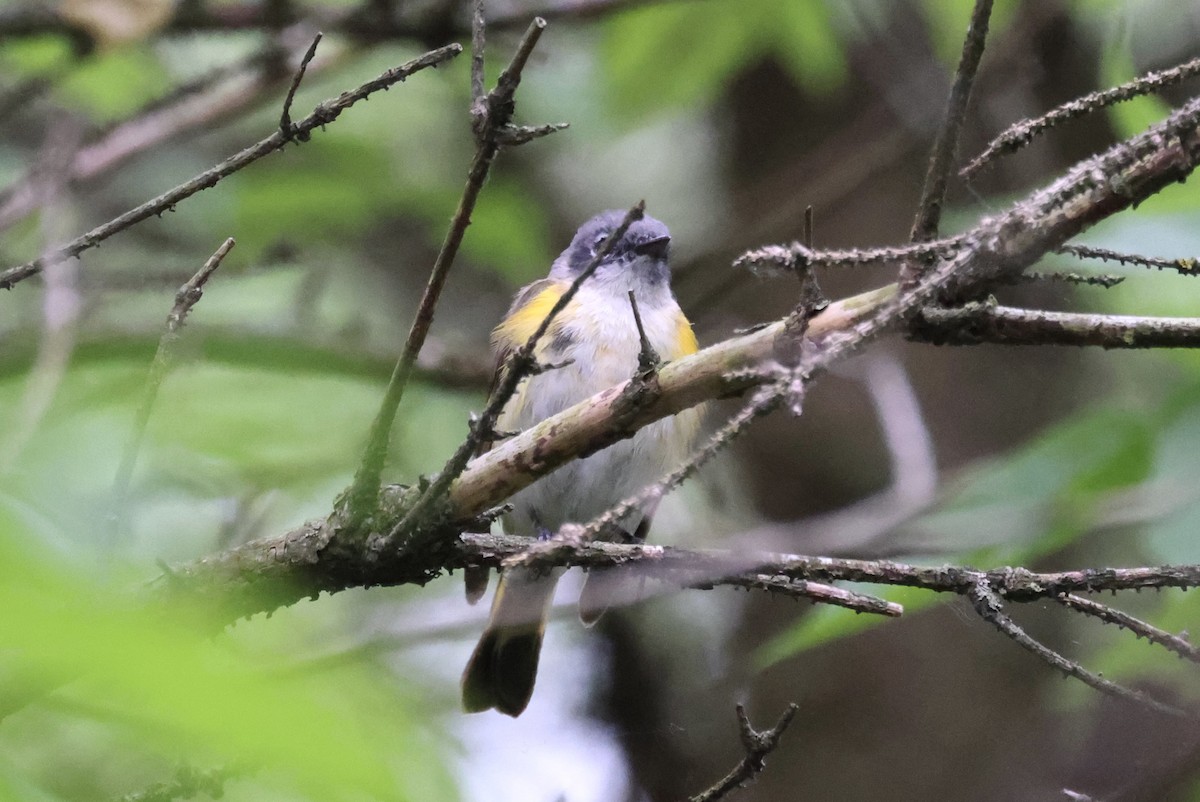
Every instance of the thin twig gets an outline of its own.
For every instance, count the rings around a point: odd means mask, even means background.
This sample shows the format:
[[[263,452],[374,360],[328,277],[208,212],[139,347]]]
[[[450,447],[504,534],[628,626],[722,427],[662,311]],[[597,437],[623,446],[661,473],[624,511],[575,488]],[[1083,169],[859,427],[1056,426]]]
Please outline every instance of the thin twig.
[[[392,537],[409,529],[423,518],[435,504],[442,502],[454,481],[459,478],[481,443],[492,437],[498,418],[520,384],[536,366],[536,347],[554,320],[574,298],[580,288],[607,258],[634,222],[642,218],[645,206],[644,201],[640,201],[629,210],[623,220],[597,249],[594,256],[555,303],[523,346],[510,357],[501,377],[487,405],[473,425],[470,433],[447,462],[437,477],[417,500],[405,516],[391,530]]]
[[[649,374],[656,370],[662,363],[661,357],[653,347],[646,333],[634,290],[630,289],[628,295],[635,324],[639,338],[638,371],[642,374]]]
[[[948,182],[967,110],[976,73],[984,51],[993,0],[976,0],[942,121],[929,162],[921,198],[910,234],[911,242],[924,242],[937,238]],[[912,284],[923,268],[919,261],[911,260],[905,264],[901,272],[900,284],[906,287]]]
[[[961,249],[965,242],[964,236],[960,235],[943,239],[898,246],[889,246],[863,249],[819,250],[797,241],[786,245],[768,245],[746,252],[734,261],[734,267],[766,274],[776,271],[791,272],[812,267],[879,265],[899,264],[910,259],[948,259]]]
[[[1200,275],[1200,263],[1194,258],[1169,259],[1154,257],[1149,257],[1090,246],[1074,245],[1064,245],[1056,250],[1057,253],[1073,255],[1079,258],[1116,262],[1122,265],[1133,264],[1149,268],[1173,270],[1185,276],[1193,276]]]
[[[1063,605],[1130,631],[1136,635],[1160,646],[1191,662],[1200,664],[1200,650],[1182,636],[1172,634],[1121,611],[1075,594],[1060,594],[1053,597]]]
[[[935,307],[925,309],[910,335],[914,339],[938,345],[975,345],[980,344],[1094,346],[1111,349],[1184,348],[1200,347],[1200,318],[1148,317],[1048,311],[1017,308],[982,302],[947,309]]]
[[[1110,289],[1124,282],[1127,277],[1109,274],[1082,274],[1070,272],[1029,272],[1019,277],[1019,283],[1029,283],[1052,282],[1091,286],[1096,286],[1106,289]]]
[[[484,102],[472,106],[474,117],[478,145],[460,201],[431,271],[401,353],[396,363],[379,409],[371,427],[364,453],[345,499],[351,525],[361,523],[375,510],[392,427],[406,387],[432,324],[440,294],[464,237],[479,195],[501,146],[498,135],[510,125],[514,107],[513,97],[520,82],[522,70],[547,23],[536,17],[528,27],[509,66],[501,75],[494,90],[483,98]],[[473,39],[482,40],[482,33]]]
[[[153,405],[160,387],[172,365],[174,346],[187,316],[203,294],[203,289],[208,280],[235,245],[235,241],[231,236],[219,247],[198,271],[177,292],[174,305],[167,317],[166,326],[149,369],[131,433],[123,451],[114,483],[107,529],[109,545],[113,545],[121,533],[126,515],[130,485]]]
[[[483,0],[474,0],[472,7],[471,29],[472,33],[471,88],[473,102],[480,103],[485,100],[486,92],[485,65],[485,48],[486,44]]]
[[[293,126],[290,114],[291,107],[296,93],[303,79],[309,65],[315,56],[317,48],[323,36],[322,32],[317,32],[301,61],[286,95],[281,114],[280,123],[280,133],[288,139],[299,136]]]
[[[694,589],[705,589],[717,585],[725,585],[745,588],[749,590],[759,589],[794,597],[808,598],[815,603],[820,603],[851,610],[857,613],[866,613],[896,618],[903,616],[903,605],[868,594],[853,591],[823,583],[760,574],[755,576],[734,576],[721,578],[714,583],[698,580],[687,586]]]
[[[1183,711],[1154,699],[1143,693],[1117,684],[1087,670],[1077,663],[1056,652],[1030,636],[1003,612],[1004,606],[1003,601],[986,580],[980,580],[971,588],[969,595],[978,614],[1015,642],[1067,676],[1073,677],[1104,694],[1135,703],[1164,714],[1176,717],[1183,716]]]
[[[784,386],[772,385],[757,392],[754,398],[716,432],[703,447],[699,449],[682,465],[657,482],[646,487],[593,519],[584,526],[582,536],[591,540],[627,516],[630,512],[655,504],[664,496],[679,486],[747,429],[751,423],[778,407],[784,396]]]
[[[989,143],[983,152],[974,158],[958,172],[963,180],[970,180],[985,166],[1001,156],[1014,153],[1029,143],[1042,132],[1061,123],[1081,117],[1109,106],[1160,90],[1179,83],[1200,73],[1200,57],[1166,70],[1150,72],[1131,81],[1112,88],[1091,93],[1063,104],[1038,118],[1020,121],[1007,129]]]
[[[277,130],[273,134],[182,184],[58,247],[38,259],[0,272],[0,289],[10,289],[19,282],[39,273],[49,264],[58,264],[89,250],[115,234],[149,218],[174,209],[175,205],[267,155],[284,147],[290,140]],[[293,131],[297,136],[333,122],[349,107],[377,91],[388,88],[421,70],[443,63],[461,52],[461,46],[452,44],[425,54],[401,66],[387,70],[378,77],[332,99],[318,104],[312,113],[294,126]]]
[[[799,708],[797,704],[791,702],[773,727],[764,731],[757,731],[753,728],[743,705],[738,704],[736,708],[741,740],[746,755],[726,776],[713,786],[698,794],[689,798],[689,802],[715,802],[724,798],[736,790],[753,782],[765,767],[765,758],[778,746],[781,736],[790,724]]]

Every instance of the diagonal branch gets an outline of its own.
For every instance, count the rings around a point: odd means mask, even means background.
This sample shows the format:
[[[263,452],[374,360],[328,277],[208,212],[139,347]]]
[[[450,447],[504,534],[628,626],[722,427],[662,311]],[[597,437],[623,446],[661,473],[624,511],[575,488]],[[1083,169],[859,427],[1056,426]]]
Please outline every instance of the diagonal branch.
[[[174,346],[180,335],[179,331],[191,310],[201,299],[205,285],[235,245],[235,239],[229,236],[200,269],[177,292],[175,302],[167,318],[166,329],[161,338],[147,375],[142,398],[136,414],[132,431],[123,451],[114,483],[107,532],[110,546],[121,533],[127,509],[129,489],[151,412],[159,390],[172,365]]]
[[[783,732],[787,729],[799,708],[795,703],[790,703],[773,727],[763,731],[758,731],[753,728],[743,705],[737,704],[736,709],[742,745],[747,755],[726,776],[713,786],[697,795],[690,797],[689,802],[715,802],[726,797],[732,792],[753,782],[765,767],[765,759],[778,745]]]
[[[974,585],[969,594],[980,617],[992,624],[1003,634],[1065,675],[1070,676],[1107,695],[1133,702],[1169,716],[1178,717],[1184,715],[1183,711],[1158,701],[1143,693],[1117,684],[1087,670],[1077,663],[1056,652],[1030,636],[1003,612],[1003,601],[984,578]]]
[[[174,209],[176,204],[216,184],[223,179],[269,154],[281,149],[292,140],[276,130],[273,134],[180,185],[56,248],[38,259],[0,272],[0,289],[10,289],[21,281],[39,273],[48,265],[61,263],[99,245],[104,240],[149,218]],[[387,88],[426,68],[436,66],[461,53],[461,46],[452,44],[429,52],[403,65],[387,70],[376,78],[334,98],[318,104],[312,113],[294,125],[293,134],[298,139],[319,127],[332,123],[349,107],[376,92]]]
[[[910,241],[923,242],[937,238],[949,178],[966,114],[976,73],[984,51],[992,7],[992,0],[975,0],[974,7],[942,123],[930,158],[918,211],[910,233]],[[921,267],[919,262],[911,261],[906,264],[901,276],[901,284],[911,284]]]
[[[1124,84],[1074,99],[1057,107],[1046,114],[1031,120],[1024,120],[1011,126],[991,141],[983,151],[959,171],[959,176],[965,180],[973,178],[981,169],[1001,156],[1014,153],[1029,143],[1038,135],[1052,127],[1116,104],[1172,86],[1200,74],[1200,57],[1163,71],[1150,72]]]
[[[471,109],[476,132],[477,148],[460,201],[428,279],[401,354],[396,363],[378,412],[372,424],[362,459],[346,497],[350,521],[358,525],[375,510],[392,427],[406,387],[432,324],[438,300],[469,225],[475,205],[502,143],[501,136],[510,126],[514,109],[514,97],[526,61],[546,25],[544,20],[535,18],[526,31],[509,66],[501,75],[493,92],[474,99]],[[481,49],[483,44],[482,15],[478,13],[475,17],[478,30],[473,39],[474,47]],[[482,61],[473,61],[473,70],[482,70]]]
[[[1061,594],[1053,597],[1065,606],[1130,631],[1136,635],[1162,647],[1191,662],[1200,664],[1200,650],[1184,637],[1172,634],[1121,611],[1075,594]]]

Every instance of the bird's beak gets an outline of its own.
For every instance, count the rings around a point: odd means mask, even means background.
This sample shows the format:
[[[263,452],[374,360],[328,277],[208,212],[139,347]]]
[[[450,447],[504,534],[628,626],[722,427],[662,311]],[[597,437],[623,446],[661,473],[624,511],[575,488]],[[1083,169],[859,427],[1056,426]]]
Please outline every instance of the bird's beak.
[[[655,259],[666,259],[669,251],[670,237],[666,235],[641,242],[637,244],[633,247],[634,252],[639,255],[648,256]]]

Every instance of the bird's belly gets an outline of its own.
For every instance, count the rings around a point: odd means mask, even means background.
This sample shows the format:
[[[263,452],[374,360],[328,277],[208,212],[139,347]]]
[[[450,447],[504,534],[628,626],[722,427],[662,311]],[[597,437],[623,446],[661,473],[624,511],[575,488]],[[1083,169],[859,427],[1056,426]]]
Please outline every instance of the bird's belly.
[[[553,531],[566,522],[585,523],[664,475],[684,458],[696,427],[697,413],[688,411],[646,426],[630,438],[618,442],[593,455],[567,463],[510,498],[514,508],[505,520],[506,529],[515,534],[537,534],[540,528]],[[600,339],[597,347],[574,346],[572,364],[536,375],[524,382],[498,424],[502,430],[523,430],[635,375],[639,343],[635,336]],[[625,522],[627,530],[635,526],[640,514]]]

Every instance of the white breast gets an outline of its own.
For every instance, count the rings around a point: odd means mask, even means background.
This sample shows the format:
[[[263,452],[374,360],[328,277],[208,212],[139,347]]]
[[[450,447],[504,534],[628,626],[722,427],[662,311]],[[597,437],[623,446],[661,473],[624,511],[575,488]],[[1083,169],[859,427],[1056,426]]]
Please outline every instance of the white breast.
[[[573,461],[531,485],[511,499],[515,510],[506,519],[506,529],[515,534],[535,535],[539,526],[552,531],[567,522],[585,523],[677,466],[689,450],[699,414],[690,410],[646,427],[633,436],[585,459]],[[636,375],[640,341],[627,295],[603,286],[584,285],[565,313],[569,326],[541,358],[554,363],[572,359],[572,364],[528,378],[505,409],[497,426],[502,430],[523,430],[593,395]],[[638,303],[648,340],[660,355],[677,351],[678,308],[668,291]],[[638,520],[626,522],[626,529],[634,528]]]

